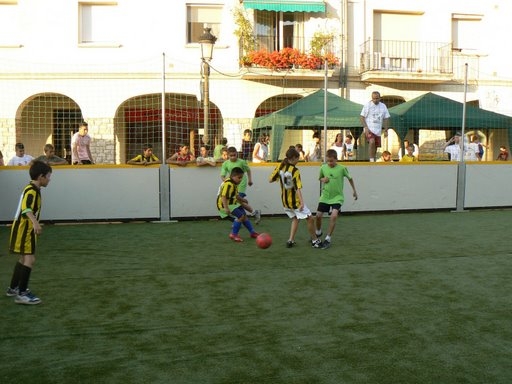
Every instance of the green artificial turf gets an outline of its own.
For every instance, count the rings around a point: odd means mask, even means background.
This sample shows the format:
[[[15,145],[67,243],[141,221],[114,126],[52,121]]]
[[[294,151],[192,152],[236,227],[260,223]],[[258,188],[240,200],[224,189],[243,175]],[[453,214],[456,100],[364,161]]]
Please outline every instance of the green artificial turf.
[[[175,223],[138,223],[95,225],[46,225],[39,241],[38,257],[29,286],[44,302],[37,306],[15,305],[12,298],[0,298],[0,384],[65,383],[369,383],[512,383],[512,353],[510,211],[493,211],[350,215],[340,217],[330,250],[314,250],[308,245],[305,223],[301,223],[296,248],[285,248],[290,222],[287,218],[264,218],[257,229],[271,234],[275,243],[267,250],[258,249],[242,227],[243,244],[228,240],[229,223],[224,221],[191,221]],[[15,257],[0,248],[0,278],[5,288],[9,282]],[[7,245],[8,227],[0,227],[0,241]]]

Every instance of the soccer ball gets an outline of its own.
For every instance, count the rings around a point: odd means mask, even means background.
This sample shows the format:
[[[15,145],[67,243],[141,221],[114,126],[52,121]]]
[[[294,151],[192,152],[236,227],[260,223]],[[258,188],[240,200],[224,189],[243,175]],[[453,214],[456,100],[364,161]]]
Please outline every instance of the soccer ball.
[[[271,236],[267,233],[261,233],[256,239],[256,243],[259,248],[264,249],[265,249],[271,246],[272,242],[272,240]]]

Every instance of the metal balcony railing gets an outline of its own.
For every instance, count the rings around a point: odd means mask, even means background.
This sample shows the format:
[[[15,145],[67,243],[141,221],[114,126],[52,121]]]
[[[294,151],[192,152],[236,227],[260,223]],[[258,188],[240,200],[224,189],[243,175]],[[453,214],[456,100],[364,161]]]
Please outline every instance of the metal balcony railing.
[[[360,46],[361,57],[360,60],[360,74],[370,71],[393,71],[438,74],[453,74],[453,56],[451,43],[439,42],[404,41],[386,40],[368,40]]]

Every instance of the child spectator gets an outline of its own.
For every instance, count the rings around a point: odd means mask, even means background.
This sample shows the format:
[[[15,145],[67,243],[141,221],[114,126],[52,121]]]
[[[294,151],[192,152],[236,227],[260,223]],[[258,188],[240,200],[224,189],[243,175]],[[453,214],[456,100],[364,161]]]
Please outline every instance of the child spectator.
[[[246,227],[250,233],[250,238],[256,238],[259,234],[254,229],[250,221],[247,217],[246,213],[242,205],[247,204],[247,200],[240,196],[238,192],[238,186],[241,182],[245,174],[244,170],[238,167],[234,167],[231,171],[229,177],[225,178],[220,186],[217,198],[217,207],[221,218],[229,218],[233,219],[232,230],[229,235],[230,239],[236,242],[242,242],[243,240],[239,235],[239,231],[242,225]]]
[[[51,144],[46,144],[43,149],[45,154],[40,156],[35,159],[35,161],[41,161],[45,162],[51,166],[63,165],[67,165],[68,164],[67,160],[56,155],[55,154],[55,150],[53,145]]]
[[[206,166],[204,165],[216,166],[216,162],[214,158],[210,156],[209,155],[209,146],[205,145],[201,145],[199,152],[200,155],[196,158],[196,162],[198,166]]]
[[[153,154],[153,149],[152,145],[148,144],[146,144],[143,148],[143,153],[136,156],[127,162],[127,164],[136,165],[140,165],[145,166],[155,164],[161,164],[161,162],[158,158],[158,157]]]
[[[307,153],[305,157],[307,161],[311,162],[322,161],[321,136],[320,138],[320,132],[314,132],[312,136],[313,142],[310,146]]]
[[[253,152],[253,160],[251,160],[255,163],[259,163],[266,162],[268,159],[268,145],[269,139],[270,137],[268,133],[261,133],[259,139],[258,143],[255,144]]]
[[[180,144],[179,147],[179,151],[177,152],[166,160],[167,165],[168,164],[175,164],[181,166],[185,166],[189,163],[193,161],[195,161],[195,157],[189,149],[189,146],[185,144]]]
[[[391,153],[389,151],[385,150],[384,152],[383,150],[381,157],[376,161],[379,162],[393,162],[392,158],[391,157]]]
[[[305,162],[305,152],[304,152],[302,144],[299,143],[295,145],[295,148],[299,154],[299,161],[303,162],[304,160]]]
[[[228,139],[224,137],[223,139],[222,137],[221,143],[217,145],[214,147],[213,156],[216,160],[221,158],[223,148],[227,148]]]
[[[254,146],[252,142],[252,131],[249,129],[245,129],[243,133],[242,148],[241,147],[242,155],[242,159],[249,161],[251,161],[252,157],[253,151]]]
[[[416,156],[414,156],[414,152],[415,148],[413,144],[411,143],[410,142],[406,148],[406,153],[400,160],[400,162],[417,162],[418,160]]]
[[[347,178],[352,188],[354,200],[358,200],[358,196],[355,187],[354,182],[346,167],[337,163],[337,154],[335,150],[331,149],[326,152],[326,163],[320,167],[320,172],[319,179],[322,184],[322,190],[317,209],[316,218],[316,235],[320,237],[322,234],[322,219],[324,213],[328,214],[330,211],[329,227],[322,245],[323,250],[329,248],[331,244],[331,237],[334,231],[339,213],[344,201],[344,178]]]
[[[316,236],[314,219],[310,210],[305,204],[302,194],[302,184],[300,176],[300,172],[296,165],[299,160],[299,154],[295,148],[288,148],[285,159],[275,169],[269,177],[269,182],[274,182],[279,180],[281,188],[281,196],[282,202],[285,212],[292,220],[289,238],[286,244],[287,247],[290,248],[296,245],[295,236],[298,229],[299,220],[306,219],[307,225],[311,238],[311,246],[314,248],[321,248],[322,244],[320,239]]]
[[[346,160],[350,161],[351,160],[355,160],[355,150],[353,141],[353,137],[351,134],[347,134],[345,138],[345,141],[343,145],[342,157],[339,158],[342,160]]]
[[[31,155],[25,154],[25,150],[24,145],[23,143],[16,143],[15,145],[15,149],[16,153],[14,157],[10,159],[8,163],[6,164],[9,166],[25,166],[30,164],[34,158]]]
[[[9,287],[6,292],[6,296],[15,297],[14,303],[32,305],[41,303],[41,300],[28,289],[29,278],[35,262],[36,241],[38,237],[42,232],[42,228],[39,222],[39,218],[41,209],[41,188],[46,187],[49,183],[51,178],[52,170],[51,166],[44,162],[38,161],[34,161],[30,167],[29,173],[32,180],[23,190],[11,229],[10,240],[10,252],[20,256],[15,266]]]
[[[500,152],[498,155],[496,160],[499,161],[507,161],[509,156],[509,152],[507,150],[505,146],[501,146],[500,148]]]

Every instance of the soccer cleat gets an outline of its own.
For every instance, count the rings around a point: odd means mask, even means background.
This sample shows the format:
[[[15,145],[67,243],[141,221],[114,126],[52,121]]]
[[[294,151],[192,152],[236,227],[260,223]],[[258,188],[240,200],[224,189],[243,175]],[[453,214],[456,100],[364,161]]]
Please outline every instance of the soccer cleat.
[[[8,287],[7,291],[6,292],[6,296],[10,297],[17,296],[19,294],[19,290],[18,287],[14,288],[15,289]]]
[[[261,220],[261,211],[257,209],[257,210],[254,211],[255,223],[255,224],[259,224]]]
[[[243,242],[243,239],[237,234],[230,233],[229,236],[230,239],[236,242]]]
[[[291,248],[296,245],[296,242],[291,240],[288,240],[286,244],[287,249],[288,248]]]
[[[14,301],[19,304],[31,305],[40,304],[41,300],[32,293],[29,290],[17,295]]]
[[[252,232],[250,235],[250,237],[255,239],[256,238],[259,236],[259,233],[255,232]]]
[[[322,245],[322,249],[326,249],[330,248],[331,242],[327,240],[324,240],[323,244]]]
[[[314,248],[322,248],[322,241],[319,239],[315,239],[317,240],[312,240],[311,242],[311,246]]]

